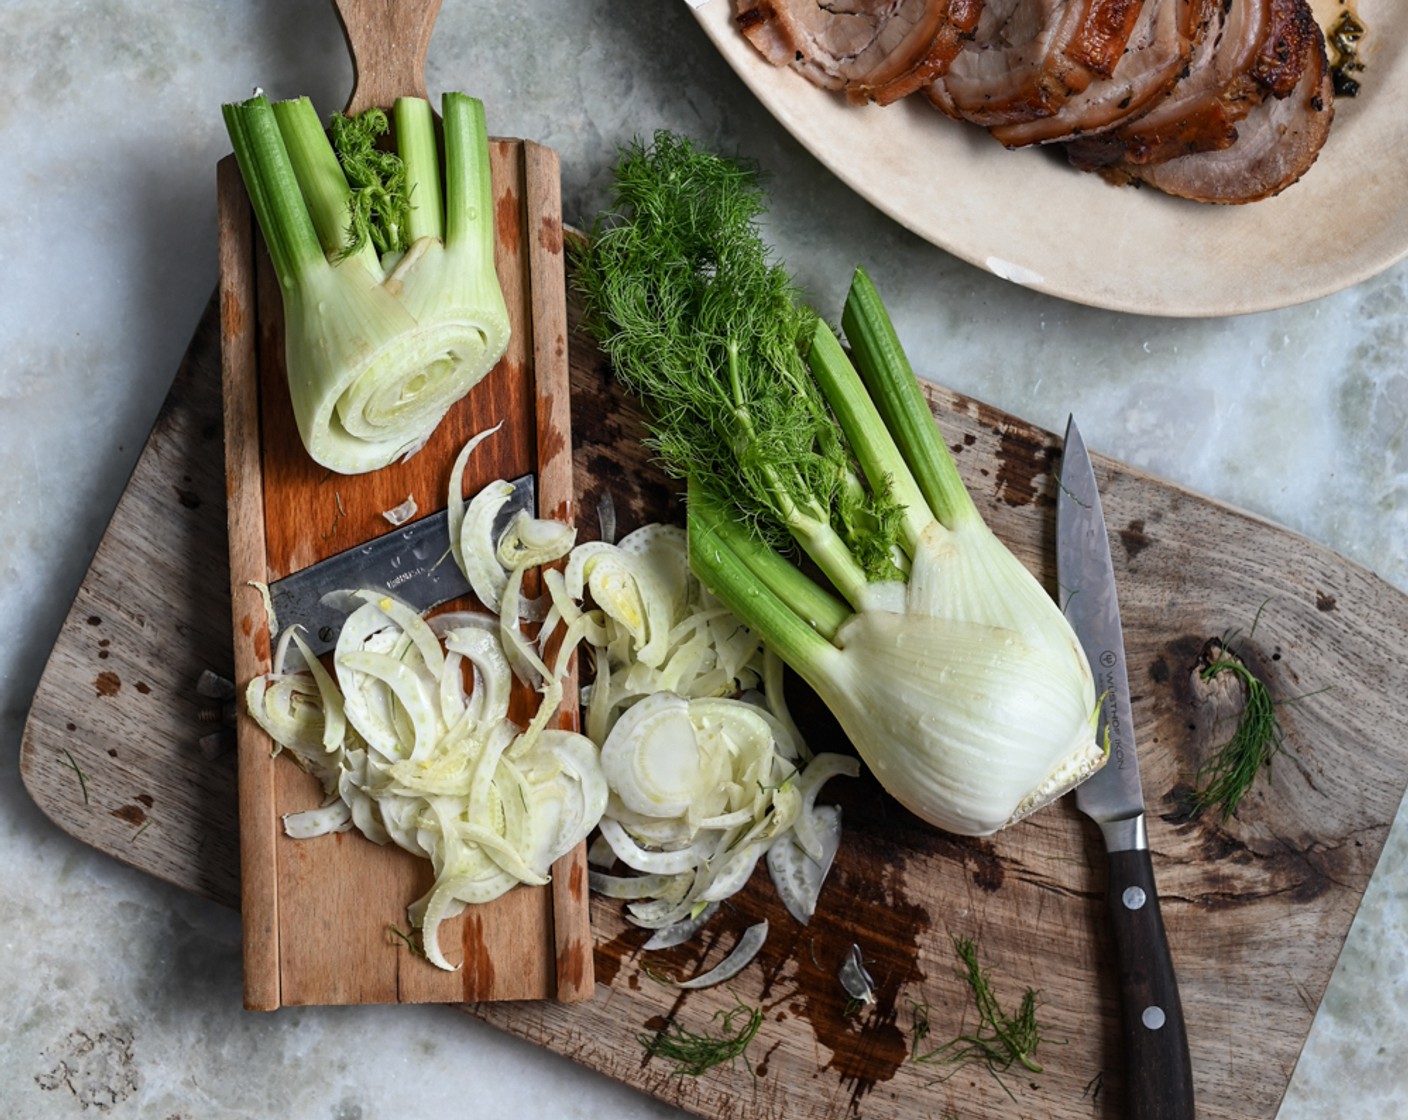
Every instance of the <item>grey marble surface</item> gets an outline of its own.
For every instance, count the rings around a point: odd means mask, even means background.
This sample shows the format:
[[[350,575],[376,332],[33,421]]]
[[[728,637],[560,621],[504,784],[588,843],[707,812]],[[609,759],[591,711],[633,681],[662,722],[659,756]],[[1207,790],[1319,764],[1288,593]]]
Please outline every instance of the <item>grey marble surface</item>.
[[[321,108],[342,104],[352,80],[337,24],[325,0],[91,0],[5,0],[0,21],[0,145],[8,156],[0,241],[5,287],[0,313],[0,678],[0,984],[8,1014],[0,1055],[0,1112],[17,1120],[90,1114],[197,1119],[252,1115],[353,1118],[411,1115],[667,1117],[676,1111],[443,1008],[301,1009],[260,1016],[241,1011],[237,916],[122,867],[61,834],[27,799],[16,768],[22,724],[45,659],[215,281],[214,164],[228,150],[218,106],[260,85],[276,95],[309,94]],[[1118,315],[1051,300],[989,276],[916,239],[845,189],[762,110],[714,53],[680,1],[530,0],[509,5],[446,0],[427,62],[430,89],[463,88],[485,98],[494,131],[537,139],[561,153],[566,217],[583,222],[601,205],[616,147],[663,126],[758,160],[773,176],[769,235],[820,307],[838,306],[852,265],[864,261],[883,284],[918,368],[933,378],[1053,429],[1074,409],[1095,449],[1303,532],[1408,590],[1408,374],[1408,266],[1306,306],[1237,319],[1174,321]],[[1281,1118],[1408,1116],[1408,841],[1401,821],[1393,831],[1282,1107]]]

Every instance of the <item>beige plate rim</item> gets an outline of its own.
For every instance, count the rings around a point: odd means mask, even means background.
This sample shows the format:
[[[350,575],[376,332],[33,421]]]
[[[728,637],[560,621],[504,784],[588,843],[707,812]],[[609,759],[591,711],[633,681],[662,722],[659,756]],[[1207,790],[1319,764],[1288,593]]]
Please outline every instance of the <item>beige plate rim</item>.
[[[1326,296],[1368,279],[1408,256],[1408,113],[1403,107],[1408,88],[1408,5],[1399,0],[1359,0],[1357,8],[1369,31],[1361,49],[1367,66],[1363,95],[1339,101],[1329,141],[1307,176],[1275,198],[1246,206],[1224,207],[1188,203],[1147,189],[1119,188],[1069,168],[1054,151],[1006,151],[982,131],[948,120],[915,97],[890,107],[857,107],[762,59],[732,24],[733,0],[690,0],[695,16],[716,48],[765,107],[823,164],[862,197],[921,238],[970,263],[1033,290],[1097,308],[1168,317],[1215,317],[1279,309]],[[1324,23],[1342,8],[1342,0],[1311,0]]]

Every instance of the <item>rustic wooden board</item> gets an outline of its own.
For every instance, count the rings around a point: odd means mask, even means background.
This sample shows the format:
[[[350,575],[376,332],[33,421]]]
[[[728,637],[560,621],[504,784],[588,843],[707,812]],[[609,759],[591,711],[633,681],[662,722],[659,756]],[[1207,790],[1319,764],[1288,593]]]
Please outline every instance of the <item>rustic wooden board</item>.
[[[572,500],[565,292],[558,163],[554,152],[529,142],[496,139],[490,145],[495,225],[495,262],[513,330],[508,350],[492,371],[446,416],[425,446],[411,458],[364,475],[337,475],[317,465],[304,450],[295,425],[284,365],[282,301],[271,266],[258,241],[233,156],[222,161],[219,173],[222,335],[231,595],[237,686],[270,670],[272,640],[258,587],[397,530],[382,515],[410,496],[422,518],[445,508],[453,460],[473,434],[503,424],[470,460],[464,479],[468,497],[494,479],[535,475],[540,513],[570,521]],[[588,998],[593,987],[584,845],[559,860],[546,887],[519,887],[441,927],[441,945],[463,968],[446,973],[411,951],[394,931],[408,926],[405,907],[431,889],[429,864],[390,844],[380,848],[355,833],[336,834],[308,844],[289,839],[282,830],[283,815],[321,804],[322,791],[315,778],[272,754],[273,743],[239,705],[238,724],[245,1002],[252,1009],[272,1009],[279,1005]],[[533,688],[517,685],[509,715],[526,724],[538,700]],[[575,690],[571,688],[558,724],[575,724]],[[440,610],[483,609],[467,597]]]
[[[646,955],[613,901],[593,900],[597,994],[583,1004],[476,1004],[469,1013],[705,1117],[1025,1117],[1063,1119],[1121,1117],[1117,1017],[1103,914],[1103,863],[1096,831],[1062,803],[989,840],[961,840],[919,825],[863,778],[827,787],[846,808],[847,837],[817,917],[807,930],[791,924],[760,873],[697,946]],[[1115,548],[1155,863],[1187,1016],[1201,1118],[1273,1117],[1407,782],[1408,598],[1311,541],[1095,456]],[[201,668],[229,666],[228,640],[208,606],[223,597],[222,483],[212,466],[220,409],[210,384],[215,336],[207,317],[61,634],[27,725],[21,770],[34,798],[62,828],[124,861],[234,906],[234,788],[228,755],[210,764],[193,745],[203,730],[191,687]],[[1055,437],[969,399],[933,387],[929,393],[964,475],[994,527],[1051,585]],[[1205,693],[1192,679],[1205,641],[1237,629],[1248,660],[1280,697],[1305,697],[1281,708],[1290,748],[1232,823],[1187,819],[1181,799],[1199,759],[1225,735],[1238,698]],[[571,367],[578,519],[583,539],[593,536],[598,502],[610,491],[622,532],[647,519],[678,515],[676,488],[649,468],[632,416],[595,349],[573,333]],[[914,1001],[929,1003],[935,1043],[974,1022],[951,950],[950,935],[974,935],[1001,999],[1014,1003],[1028,984],[1040,990],[1044,1072],[996,1081],[982,1068],[949,1070],[907,1062]],[[766,1019],[744,1065],[687,1080],[642,1057],[638,1034],[659,1029],[669,1016],[698,1031],[737,996],[766,1007]],[[713,963],[758,916],[769,917],[774,931],[759,960],[726,989],[680,995],[646,977],[643,960],[682,972]],[[849,1017],[834,972],[851,943],[860,944],[877,982],[877,1004]],[[800,691],[795,705],[817,748],[846,749]],[[70,761],[88,775],[85,804]]]
[[[229,597],[218,303],[211,299],[53,649],[30,710],[21,750],[21,775],[37,803],[61,828],[132,866],[235,908],[240,903],[234,728],[222,729],[221,702],[198,693],[198,681],[208,671],[228,680],[234,676]]]

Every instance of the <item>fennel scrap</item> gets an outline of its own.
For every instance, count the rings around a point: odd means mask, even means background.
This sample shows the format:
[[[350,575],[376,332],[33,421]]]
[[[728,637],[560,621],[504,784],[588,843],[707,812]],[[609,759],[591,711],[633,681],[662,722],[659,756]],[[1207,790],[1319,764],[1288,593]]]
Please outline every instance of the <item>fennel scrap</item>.
[[[971,1062],[983,1063],[1008,1095],[1013,1096],[1000,1075],[1018,1064],[1036,1074],[1044,1068],[1035,1060],[1038,1047],[1043,1040],[1036,1018],[1037,997],[1034,989],[1026,988],[1018,1012],[1011,1016],[1004,1011],[992,989],[989,976],[981,966],[974,941],[954,936],[953,945],[963,967],[963,975],[973,995],[978,1014],[978,1024],[971,1033],[961,1034],[944,1044],[929,1050],[923,1048],[931,1032],[928,1003],[912,1003],[914,1018],[912,1030],[911,1060],[920,1064],[956,1066]]]
[[[863,954],[858,944],[853,943],[845,955],[838,977],[842,987],[850,998],[847,1007],[848,1011],[853,1003],[862,1007],[875,1003],[874,980],[867,968]]]
[[[745,929],[733,948],[720,963],[705,972],[683,981],[674,978],[655,965],[647,962],[644,968],[645,973],[658,983],[686,990],[695,990],[710,987],[730,980],[745,968],[755,958],[765,942],[769,932],[769,922],[765,919]]]
[[[696,1033],[684,1028],[672,1017],[662,1031],[653,1034],[641,1033],[636,1037],[649,1057],[663,1059],[671,1063],[675,1075],[697,1077],[726,1062],[732,1064],[741,1056],[751,1075],[754,1071],[745,1053],[762,1025],[763,1014],[761,1007],[751,1007],[738,998],[734,1007],[717,1012],[712,1019],[719,1024],[719,1033],[704,1032]]]
[[[1274,757],[1284,749],[1284,736],[1269,689],[1229,648],[1230,637],[1212,645],[1206,664],[1198,672],[1204,683],[1224,673],[1230,673],[1241,681],[1246,693],[1245,703],[1231,738],[1198,768],[1195,788],[1190,800],[1196,814],[1210,808],[1216,810],[1223,822],[1233,816],[1263,768],[1269,768]]]
[[[90,803],[87,785],[86,776],[69,751],[65,748],[64,753],[66,761],[60,763],[71,769],[76,775],[85,806]]]
[[[390,924],[386,927],[388,933],[394,942],[400,942],[414,956],[425,958],[426,954],[421,944],[417,942],[413,935],[404,931],[394,924]]]
[[[1087,660],[1051,596],[991,532],[966,489],[873,283],[857,268],[841,320],[855,363],[823,320],[805,305],[757,230],[766,199],[751,171],[668,133],[657,133],[651,145],[628,148],[617,166],[614,209],[597,220],[575,263],[588,325],[625,386],[641,398],[663,467],[687,483],[689,563],[700,580],[803,679],[830,709],[868,767],[888,792],[926,822],[959,834],[986,835],[1053,801],[1105,762],[1094,735],[1095,689]],[[788,558],[800,551],[830,584],[825,587]]]

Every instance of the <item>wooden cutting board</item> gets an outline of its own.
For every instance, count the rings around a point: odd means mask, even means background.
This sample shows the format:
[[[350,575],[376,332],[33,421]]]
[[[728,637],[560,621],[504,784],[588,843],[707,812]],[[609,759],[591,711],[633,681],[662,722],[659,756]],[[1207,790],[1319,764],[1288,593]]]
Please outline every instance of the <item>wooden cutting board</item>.
[[[786,916],[761,872],[695,945],[651,954],[611,900],[592,900],[597,992],[584,1003],[474,1004],[469,1013],[706,1118],[1021,1117],[1066,1120],[1120,1117],[1119,1029],[1103,909],[1103,860],[1096,831],[1063,802],[986,841],[951,837],[918,824],[862,777],[827,786],[845,808],[846,837],[816,918],[805,930]],[[1115,548],[1155,866],[1187,1015],[1200,1118],[1274,1116],[1407,782],[1408,598],[1320,545],[1096,455],[1096,465]],[[199,749],[209,705],[194,690],[202,669],[231,674],[215,309],[204,320],[58,640],[30,713],[20,764],[33,798],[66,831],[125,862],[231,906],[238,905],[234,756]],[[935,387],[929,395],[965,478],[994,528],[1051,586],[1056,437],[978,402]],[[634,419],[597,351],[574,330],[570,350],[576,501],[581,538],[592,538],[602,497],[612,495],[620,533],[647,519],[678,516],[676,488],[651,469]],[[1280,699],[1289,748],[1230,823],[1188,818],[1182,800],[1198,762],[1227,735],[1240,698],[1205,691],[1194,678],[1205,643],[1235,630],[1245,657]],[[949,938],[971,935],[1006,1007],[1029,986],[1039,991],[1043,1073],[995,1078],[981,1066],[937,1067],[908,1061],[916,1006],[927,1003],[934,1045],[975,1024]],[[698,1032],[737,998],[764,1008],[764,1021],[743,1063],[691,1080],[643,1057],[641,1040],[673,1019]],[[773,928],[760,958],[727,987],[683,994],[649,979],[644,966],[685,974],[710,965],[760,916]],[[852,943],[860,946],[877,984],[875,1005],[852,1015],[834,975]],[[794,704],[817,749],[846,749],[815,704],[799,691]]]

